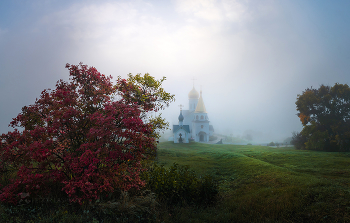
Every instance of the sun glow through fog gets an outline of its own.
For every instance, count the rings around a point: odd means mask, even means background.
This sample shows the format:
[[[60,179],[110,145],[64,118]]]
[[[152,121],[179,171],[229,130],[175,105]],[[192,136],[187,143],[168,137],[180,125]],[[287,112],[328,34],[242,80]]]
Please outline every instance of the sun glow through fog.
[[[349,34],[342,26],[350,19],[342,4],[321,4],[306,3],[302,1],[280,2],[270,0],[258,1],[203,0],[147,1],[81,1],[43,2],[35,0],[27,3],[0,6],[0,11],[10,9],[0,15],[0,49],[4,54],[0,55],[1,77],[1,103],[7,105],[1,109],[1,131],[6,133],[8,123],[18,114],[22,106],[33,103],[43,89],[53,87],[57,80],[67,78],[67,71],[63,68],[66,63],[77,64],[81,62],[97,68],[100,72],[114,76],[147,72],[159,79],[165,75],[164,89],[176,95],[177,101],[162,113],[172,124],[176,124],[179,104],[187,104],[187,94],[192,88],[192,77],[196,78],[195,85],[198,90],[202,86],[204,99],[210,120],[216,126],[215,131],[227,134],[241,135],[248,131],[266,135],[273,140],[290,136],[292,131],[299,131],[302,127],[296,115],[295,104],[296,96],[308,87],[322,84],[347,83],[348,79],[346,75],[349,65],[346,59],[350,51],[347,41]]]

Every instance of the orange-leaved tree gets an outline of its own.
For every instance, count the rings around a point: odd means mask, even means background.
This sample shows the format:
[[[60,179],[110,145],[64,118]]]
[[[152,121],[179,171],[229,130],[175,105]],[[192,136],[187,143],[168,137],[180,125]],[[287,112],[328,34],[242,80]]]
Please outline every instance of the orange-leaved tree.
[[[299,133],[294,133],[293,140],[294,143],[298,149],[304,149],[330,151],[350,151],[350,89],[348,85],[336,83],[333,87],[322,85],[317,89],[309,88],[305,90],[302,94],[298,96],[296,103],[298,114],[297,114],[303,125],[303,130]]]

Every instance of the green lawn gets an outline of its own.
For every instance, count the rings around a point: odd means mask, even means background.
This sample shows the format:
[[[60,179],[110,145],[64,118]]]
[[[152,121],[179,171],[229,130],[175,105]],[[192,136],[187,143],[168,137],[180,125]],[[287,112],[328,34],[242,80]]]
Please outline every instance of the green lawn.
[[[175,162],[181,165],[188,165],[200,175],[211,174],[216,178],[220,186],[220,199],[217,205],[204,209],[198,209],[187,207],[177,211],[172,218],[172,222],[307,222],[350,222],[350,153],[302,151],[291,148],[275,148],[260,146],[218,145],[196,143],[184,144],[175,144],[171,142],[159,143],[158,158],[159,163],[168,166]]]

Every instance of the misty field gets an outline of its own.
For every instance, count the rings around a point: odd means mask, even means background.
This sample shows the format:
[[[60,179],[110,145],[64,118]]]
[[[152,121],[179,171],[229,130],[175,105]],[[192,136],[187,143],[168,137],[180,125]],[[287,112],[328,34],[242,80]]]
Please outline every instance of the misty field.
[[[213,175],[219,184],[219,199],[216,205],[207,208],[183,207],[170,211],[172,216],[168,220],[172,222],[350,222],[350,169],[349,165],[350,153],[303,151],[292,148],[273,148],[261,146],[216,145],[195,143],[187,144],[175,144],[171,142],[159,143],[158,163],[168,166],[175,162],[181,165],[187,165],[201,175],[208,174]]]

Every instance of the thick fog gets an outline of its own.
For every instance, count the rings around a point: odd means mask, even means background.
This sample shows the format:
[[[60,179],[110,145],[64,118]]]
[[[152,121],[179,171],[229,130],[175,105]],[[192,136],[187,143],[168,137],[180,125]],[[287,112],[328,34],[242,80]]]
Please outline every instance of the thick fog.
[[[8,127],[9,122],[20,112],[22,107],[33,103],[44,89],[53,87],[58,79],[68,80],[68,70],[64,68],[66,63],[76,64],[80,62],[95,67],[102,73],[116,77],[120,75],[125,78],[128,73],[149,73],[159,79],[164,76],[168,77],[163,86],[167,91],[176,95],[176,101],[168,108],[162,112],[171,125],[176,124],[179,113],[178,105],[183,104],[188,110],[188,94],[194,85],[198,92],[202,89],[203,98],[210,122],[217,133],[242,137],[249,134],[255,142],[282,140],[290,136],[293,131],[299,131],[303,128],[296,114],[295,102],[298,94],[310,86],[318,87],[322,84],[331,85],[338,83],[349,84],[350,52],[349,13],[350,1],[274,1],[270,0],[256,1],[213,0],[133,1],[50,1],[33,0],[29,1],[0,1],[0,134],[13,129]]]

